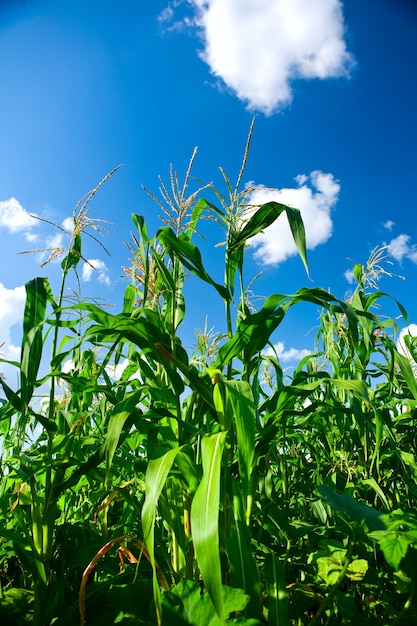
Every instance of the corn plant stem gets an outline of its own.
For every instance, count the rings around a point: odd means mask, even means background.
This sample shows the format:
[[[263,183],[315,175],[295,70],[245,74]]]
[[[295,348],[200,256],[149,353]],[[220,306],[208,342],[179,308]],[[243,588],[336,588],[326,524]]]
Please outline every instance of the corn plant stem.
[[[310,623],[310,626],[317,626],[321,621],[323,615],[333,600],[336,593],[343,581],[346,575],[349,566],[352,560],[352,557],[355,544],[354,539],[350,543],[348,551],[346,557],[345,562],[339,575],[336,581],[330,590],[328,594],[319,608],[313,619]]]
[[[227,247],[225,259],[225,285],[227,290],[228,288],[229,293],[233,294],[233,287],[235,286],[229,284],[228,273],[227,269],[229,262],[229,258],[228,251],[230,246],[231,240],[231,228],[229,223],[229,227],[227,237]],[[225,302],[225,311],[226,317],[227,333],[228,339],[231,339],[233,335],[233,326],[231,312],[231,302],[228,298]],[[227,365],[227,379],[230,380],[232,376],[232,360],[230,360]]]
[[[45,571],[45,575],[47,582],[49,579],[49,560],[51,555],[56,505],[56,499],[53,498],[53,484],[52,453],[54,436],[54,432],[48,431],[47,436],[47,457],[49,460],[46,467],[45,482],[45,499],[42,520],[42,525],[44,529],[42,551],[41,557]],[[38,575],[35,584],[34,613],[33,620],[34,626],[42,626],[44,619],[44,612],[46,605],[46,587],[41,576]],[[54,329],[51,353],[51,362],[55,357],[58,349],[59,321],[61,317],[61,308],[62,304],[66,278],[68,270],[64,266],[59,295],[57,302],[56,321],[56,325]],[[51,421],[54,417],[55,383],[55,377],[51,375],[51,381],[49,395],[49,401],[48,416]],[[63,479],[63,475],[61,470],[59,480]]]
[[[59,324],[61,316],[61,309],[66,279],[68,271],[65,265],[63,269],[62,279],[57,303],[58,309],[56,313],[56,324],[54,330],[51,355],[51,362],[56,356],[58,348]],[[52,494],[52,465],[50,462],[47,468],[45,488],[45,511],[49,507]],[[51,376],[51,381],[49,399],[48,416],[50,420],[54,420],[55,376]],[[53,442],[54,436],[53,432],[48,432],[48,458],[51,459]]]
[[[233,327],[231,313],[231,303],[228,299],[225,304],[226,306],[226,313],[227,333],[229,339],[233,336]]]
[[[177,303],[179,299],[181,288],[179,284],[179,278],[180,274],[179,267],[179,262],[177,258],[175,260],[173,271],[174,285],[174,290],[172,302],[171,337],[171,351],[175,358],[176,356],[176,344],[175,340],[177,320],[176,311],[177,313]],[[176,393],[177,415],[177,420],[175,428],[178,440],[178,445],[181,445],[181,397]]]

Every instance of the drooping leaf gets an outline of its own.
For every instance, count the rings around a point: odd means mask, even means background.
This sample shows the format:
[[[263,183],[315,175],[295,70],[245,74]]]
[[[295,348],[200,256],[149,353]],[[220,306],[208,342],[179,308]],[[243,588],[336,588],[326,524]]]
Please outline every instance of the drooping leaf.
[[[396,351],[395,350],[394,355],[395,360],[399,367],[406,383],[414,399],[417,400],[417,381],[412,367],[409,360],[405,356]]]
[[[254,355],[262,351],[267,345],[272,334],[280,324],[289,308],[298,303],[310,302],[319,306],[345,315],[353,344],[356,346],[358,341],[358,316],[351,305],[338,299],[330,293],[320,288],[302,288],[293,295],[273,294],[267,298],[260,310],[240,320],[234,336],[221,346],[217,358],[213,364],[213,367],[221,368],[232,359],[244,352],[246,362]]]
[[[306,241],[304,225],[299,209],[294,208],[274,201],[272,201],[262,205],[252,216],[241,231],[234,244],[238,245],[242,242],[256,235],[276,221],[284,211],[286,214],[294,242],[308,274],[308,268],[306,248]]]
[[[159,229],[157,235],[167,248],[170,253],[174,253],[185,267],[202,280],[210,284],[216,289],[223,299],[227,301],[231,299],[229,291],[223,286],[215,282],[206,271],[203,264],[200,251],[189,239],[184,232],[178,238],[175,234],[167,225]]]

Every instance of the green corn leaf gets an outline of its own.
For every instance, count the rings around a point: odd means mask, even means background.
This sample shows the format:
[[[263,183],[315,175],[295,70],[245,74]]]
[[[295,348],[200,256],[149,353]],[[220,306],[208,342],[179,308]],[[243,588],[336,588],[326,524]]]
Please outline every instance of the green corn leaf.
[[[226,395],[226,410],[234,419],[236,427],[237,445],[239,472],[245,504],[246,516],[246,523],[249,523],[250,504],[249,500],[250,494],[250,481],[254,457],[255,445],[255,423],[256,419],[255,410],[255,405],[252,390],[250,386],[246,381],[238,380],[234,380],[228,381],[223,381],[225,387]]]
[[[10,405],[13,409],[19,413],[22,411],[22,405],[20,396],[8,386],[4,379],[0,375],[0,384],[8,401]],[[10,363],[6,360],[1,360],[1,362]],[[19,367],[20,363],[15,363],[16,366]]]
[[[213,211],[222,218],[222,222],[226,222],[227,221],[227,217],[225,212],[212,203],[206,200],[205,201],[205,205]]]
[[[90,471],[95,470],[103,460],[103,452],[101,448],[93,453],[85,462],[81,463],[65,481],[54,485],[54,497],[58,498],[59,494],[63,493],[67,490],[71,489],[77,485],[79,481],[83,479]]]
[[[192,235],[195,231],[198,221],[202,213],[207,206],[207,202],[202,198],[200,198],[193,207],[190,220],[188,225],[187,232],[188,237],[191,239]]]
[[[135,411],[139,411],[136,407],[140,400],[143,394],[143,388],[141,387],[128,394],[123,400],[115,406],[110,417],[104,448],[106,463],[106,479],[109,473],[111,464],[116,450],[123,427],[127,419]]]
[[[43,344],[42,325],[45,320],[46,310],[47,304],[50,299],[50,291],[49,283],[46,278],[36,278],[26,283],[26,299],[24,313],[20,371],[21,377],[21,386],[22,408],[23,413],[25,413],[33,393],[42,356]]]
[[[49,297],[50,288],[48,280],[45,278],[38,277],[25,284],[26,294],[26,298],[23,322],[23,330],[22,347],[23,347],[27,334],[30,330],[43,322],[45,318],[46,308]]]
[[[366,295],[366,310],[370,310],[374,306],[376,301],[383,297],[387,297],[395,303],[399,310],[403,318],[406,323],[408,322],[408,314],[406,310],[400,302],[385,292],[376,291]]]
[[[404,378],[410,392],[415,400],[417,400],[417,381],[412,367],[409,360],[404,356],[395,350],[394,353],[394,357],[395,361],[398,365]]]
[[[56,422],[52,419],[50,419],[40,414],[34,412],[30,410],[30,414],[34,416],[41,425],[45,428],[47,432],[52,433],[57,432],[58,428],[58,426]]]
[[[132,213],[131,218],[135,226],[143,239],[147,242],[148,238],[145,220],[144,216],[138,214]]]
[[[145,541],[149,550],[153,549],[152,543],[149,539],[153,534],[153,529],[157,505],[159,497],[175,459],[181,448],[176,448],[167,450],[159,450],[158,456],[149,461],[145,478],[146,492],[146,496],[142,512],[142,523]]]
[[[123,313],[127,313],[127,314],[131,313],[132,310],[134,306],[136,299],[136,290],[133,285],[129,284],[125,289],[123,307]]]
[[[154,530],[156,511],[159,498],[175,459],[181,448],[176,448],[165,451],[159,450],[157,457],[150,460],[146,471],[145,482],[146,495],[141,515],[144,537],[144,541],[148,550],[153,571],[153,581],[154,597],[158,619],[158,623],[161,623],[162,610],[160,590],[157,577],[154,547]]]
[[[285,572],[282,563],[272,554],[268,554],[266,560],[265,569],[267,584],[268,606],[268,626],[289,626],[288,599],[288,593],[286,587]]]
[[[372,477],[367,479],[362,479],[362,483],[366,485],[368,485],[373,489],[380,499],[384,506],[386,510],[390,510],[390,506],[385,494],[381,488],[376,481],[375,478]]]
[[[330,378],[327,382],[336,388],[344,389],[346,390],[355,392],[362,396],[367,400],[369,399],[368,392],[368,388],[365,381],[359,380],[331,379]]]
[[[36,381],[42,355],[43,341],[42,329],[39,327],[37,328],[33,328],[27,333],[21,356],[21,386],[22,398],[26,407],[30,400]]]
[[[287,206],[276,202],[269,202],[259,207],[242,229],[242,230],[233,236],[232,240],[227,252],[227,262],[226,266],[227,276],[227,283],[233,295],[236,270],[242,271],[246,244],[248,239],[256,235],[269,226],[284,212],[286,212],[288,220],[295,244],[308,274],[308,269],[306,253],[306,241],[303,221],[299,210]]]
[[[171,474],[167,477],[165,487],[159,498],[159,514],[164,521],[164,525],[172,531],[179,550],[175,550],[172,563],[175,571],[178,571],[184,565],[185,559],[184,557],[187,550],[187,539],[184,527],[184,520],[179,513],[184,510],[183,501],[183,480]]]
[[[91,303],[84,302],[76,305],[78,309],[87,311],[90,318],[96,324],[90,326],[86,332],[86,337],[93,341],[106,340],[115,341],[117,338],[130,341],[142,349],[150,351],[154,357],[158,357],[158,352],[155,348],[156,343],[169,344],[169,338],[164,329],[158,312],[150,309],[145,309],[140,317],[130,316],[123,314],[113,315]]]
[[[183,374],[187,379],[191,388],[197,392],[211,408],[213,406],[211,390],[205,383],[194,366],[190,366],[185,359],[180,359],[175,356],[168,350],[158,343],[157,348],[160,352],[160,354],[163,358],[164,362],[168,361],[175,365]]]
[[[191,242],[184,232],[178,238],[170,227],[166,226],[159,229],[157,235],[166,247],[170,253],[174,253],[185,267],[202,280],[210,284],[216,289],[223,299],[229,301],[231,297],[228,289],[214,281],[206,271],[203,265],[199,249]]]
[[[251,542],[251,537],[250,530],[245,521],[245,510],[241,492],[237,483],[231,476],[233,499],[233,522],[228,539],[228,558],[230,566],[230,583],[232,587],[243,589],[250,598],[248,608],[249,614],[261,617],[260,592],[259,576],[254,555],[254,551]]]
[[[221,368],[232,359],[243,353],[246,361],[265,348],[273,331],[279,326],[289,308],[298,303],[309,302],[330,310],[346,315],[352,343],[357,347],[358,341],[358,324],[359,318],[351,305],[336,298],[331,294],[320,288],[302,288],[292,295],[274,294],[268,297],[259,311],[248,316],[239,322],[235,335],[220,348],[216,361],[212,365],[217,368]],[[371,315],[366,313],[367,318]]]
[[[221,569],[219,547],[219,514],[220,492],[221,460],[226,436],[225,431],[209,436],[202,437],[201,446],[203,473],[203,478],[192,501],[191,512],[191,524],[194,547],[198,563],[205,586],[215,607],[218,617],[223,625],[225,621],[223,601]]]
[[[69,272],[69,270],[76,268],[82,257],[81,251],[82,249],[82,241],[81,234],[77,234],[72,241],[72,245],[69,251],[67,256],[62,260],[61,265],[62,270],[65,274]]]
[[[242,242],[254,236],[269,226],[285,211],[294,241],[308,275],[308,268],[306,248],[306,241],[304,225],[299,209],[287,206],[277,202],[272,201],[265,204],[260,207],[249,220],[234,242],[234,245],[238,245]]]
[[[189,493],[194,494],[198,488],[201,478],[201,476],[195,463],[188,452],[190,452],[191,448],[183,446],[182,450],[176,456],[175,462],[183,478],[187,481],[188,485]]]
[[[277,295],[267,298],[262,308],[259,312],[249,315],[244,319],[239,322],[235,335],[220,348],[216,361],[213,363],[213,367],[221,369],[222,367],[244,351],[247,359],[264,349],[273,331],[278,327],[285,315],[285,309],[279,305],[285,297]]]
[[[320,497],[327,502],[331,509],[339,512],[348,523],[352,523],[365,524],[371,531],[385,529],[385,525],[381,513],[364,502],[360,502],[356,500],[351,496],[347,494],[338,493],[326,485],[320,485],[316,490]]]
[[[174,292],[176,287],[173,276],[167,266],[164,262],[163,255],[159,253],[155,250],[152,250],[152,259],[157,267],[161,277],[164,279],[165,284],[171,292]],[[162,291],[164,288],[162,286]]]

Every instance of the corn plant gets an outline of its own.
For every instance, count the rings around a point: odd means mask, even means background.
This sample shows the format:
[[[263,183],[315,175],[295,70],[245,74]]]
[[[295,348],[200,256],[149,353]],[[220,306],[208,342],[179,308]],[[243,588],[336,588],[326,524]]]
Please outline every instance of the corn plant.
[[[131,264],[125,268],[127,284],[119,314],[86,299],[66,306],[63,298],[68,278],[82,259],[82,238],[103,225],[88,216],[87,206],[101,184],[74,211],[74,229],[62,265],[62,286],[56,299],[45,277],[28,282],[18,390],[14,391],[2,380],[1,430],[2,450],[0,545],[1,610],[10,623],[61,624],[256,625],[399,623],[417,618],[414,591],[417,520],[415,513],[417,470],[415,428],[417,385],[412,357],[416,352],[412,338],[407,339],[410,360],[398,352],[395,343],[396,321],[382,316],[376,306],[389,297],[378,289],[377,279],[384,274],[385,250],[374,250],[367,264],[353,266],[357,285],[351,297],[343,300],[318,287],[301,288],[292,294],[269,294],[257,309],[247,298],[254,279],[246,276],[245,256],[250,239],[278,219],[287,219],[302,262],[308,271],[304,227],[299,210],[272,201],[256,208],[250,204],[252,188],[241,188],[252,132],[251,127],[236,185],[222,171],[226,194],[205,183],[190,192],[194,153],[182,185],[171,167],[169,185],[160,179],[161,198],[148,191],[162,210],[162,226],[152,236],[142,215],[132,215]],[[291,375],[284,376],[279,359],[270,348],[283,320],[297,304],[309,302],[320,315],[315,349],[300,361]],[[213,330],[206,319],[193,352],[182,345],[182,329],[187,322],[187,280],[200,281],[210,301],[218,300],[224,311],[224,326]],[[222,273],[217,277],[208,272],[198,241],[207,218],[224,234]],[[51,346],[50,370],[42,371],[46,348]],[[48,384],[49,391],[42,401],[38,398]],[[399,303],[394,303],[405,320],[406,313]]]

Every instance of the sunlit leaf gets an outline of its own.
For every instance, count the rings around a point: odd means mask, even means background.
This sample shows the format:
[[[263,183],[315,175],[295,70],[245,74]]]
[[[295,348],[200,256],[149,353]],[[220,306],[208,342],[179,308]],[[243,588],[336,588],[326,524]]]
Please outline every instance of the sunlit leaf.
[[[194,547],[200,571],[206,588],[215,607],[218,616],[223,624],[225,618],[224,613],[219,545],[219,516],[221,461],[226,435],[225,431],[209,436],[202,437],[201,448],[203,471],[203,477],[192,502],[191,513],[191,524]]]

